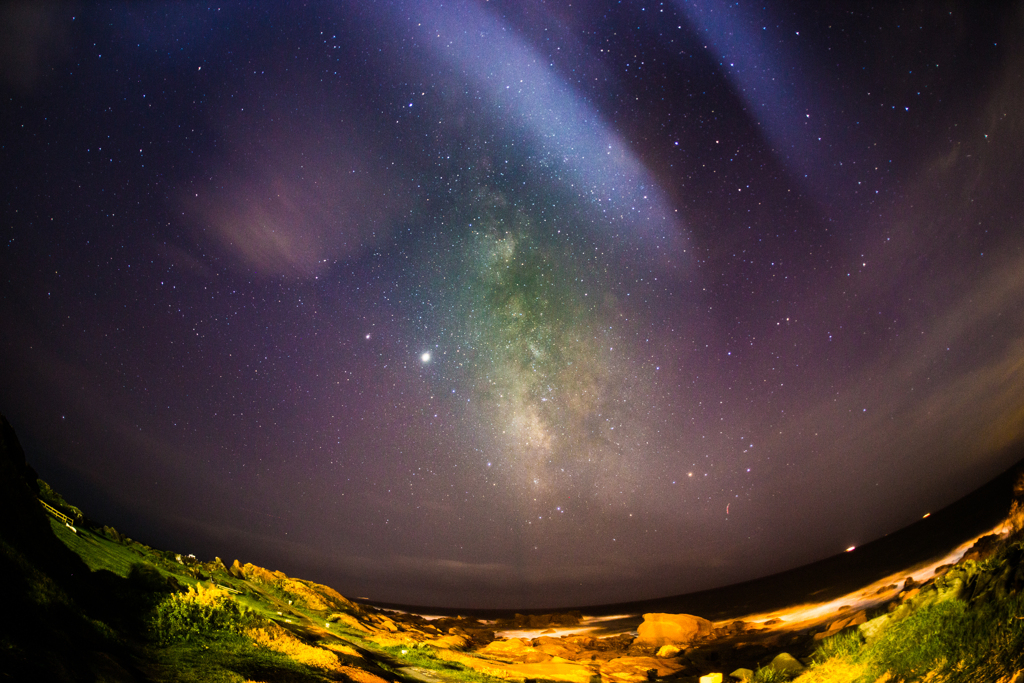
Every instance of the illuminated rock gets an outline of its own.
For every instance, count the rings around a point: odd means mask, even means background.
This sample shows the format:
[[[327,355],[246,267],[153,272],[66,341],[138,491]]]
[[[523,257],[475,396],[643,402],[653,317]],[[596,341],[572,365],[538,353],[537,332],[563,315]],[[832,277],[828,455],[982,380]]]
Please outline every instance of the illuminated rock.
[[[803,671],[806,667],[795,658],[787,653],[781,653],[775,657],[768,666],[782,673],[794,676]]]
[[[574,660],[579,658],[584,649],[579,643],[568,639],[548,637],[541,637],[534,640],[533,644],[536,649],[553,656],[558,656],[567,659]]]
[[[835,635],[847,628],[854,626],[858,626],[866,622],[866,613],[862,610],[849,617],[836,620],[830,623],[825,631],[814,635],[814,640],[821,640]]]
[[[258,584],[275,585],[277,578],[275,574],[263,568],[247,562],[242,568],[243,576],[248,580]]]
[[[696,616],[683,614],[650,613],[644,615],[644,621],[638,628],[637,644],[661,648],[664,644],[679,647],[684,647],[697,640],[714,634],[715,629],[711,621]]]

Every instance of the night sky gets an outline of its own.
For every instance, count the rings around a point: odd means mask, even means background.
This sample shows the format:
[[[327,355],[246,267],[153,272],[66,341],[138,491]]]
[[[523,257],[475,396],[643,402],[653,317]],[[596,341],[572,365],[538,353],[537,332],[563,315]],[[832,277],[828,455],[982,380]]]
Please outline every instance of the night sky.
[[[520,608],[598,604],[678,594],[762,576],[838,553],[898,529],[969,492],[1012,464],[1024,429],[1024,5],[953,2],[884,3],[560,2],[491,1],[73,5],[5,4],[0,15],[0,322],[0,403],[40,475],[93,517],[157,548],[258,564],[329,584],[348,596],[419,605]]]

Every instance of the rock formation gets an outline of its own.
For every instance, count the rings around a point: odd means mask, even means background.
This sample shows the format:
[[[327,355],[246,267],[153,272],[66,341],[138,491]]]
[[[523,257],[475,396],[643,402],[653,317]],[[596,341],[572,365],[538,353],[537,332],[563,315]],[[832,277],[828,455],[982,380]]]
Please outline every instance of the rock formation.
[[[713,635],[715,631],[714,626],[709,620],[696,616],[684,614],[649,613],[643,615],[644,620],[638,629],[638,644],[654,648],[658,648],[667,645],[683,648]]]

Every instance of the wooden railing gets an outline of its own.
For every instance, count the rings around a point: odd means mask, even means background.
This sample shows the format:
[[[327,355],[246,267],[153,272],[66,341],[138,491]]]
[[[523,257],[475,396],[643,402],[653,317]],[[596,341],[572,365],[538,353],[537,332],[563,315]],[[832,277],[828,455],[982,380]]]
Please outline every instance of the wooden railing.
[[[76,533],[78,533],[74,526],[72,518],[51,506],[44,501],[39,501],[45,510],[49,512],[59,520],[63,522],[66,526]]]

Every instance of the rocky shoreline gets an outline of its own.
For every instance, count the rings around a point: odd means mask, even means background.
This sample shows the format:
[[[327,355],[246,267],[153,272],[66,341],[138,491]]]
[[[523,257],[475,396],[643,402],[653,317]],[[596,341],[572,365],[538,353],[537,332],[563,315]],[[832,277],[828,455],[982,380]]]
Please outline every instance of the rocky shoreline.
[[[848,597],[847,604],[802,605],[776,613],[718,622],[687,614],[648,613],[639,618],[634,631],[628,629],[629,617],[617,619],[620,632],[599,634],[602,623],[576,612],[516,616],[510,619],[481,620],[470,617],[432,617],[397,611],[335,617],[364,631],[368,640],[383,646],[431,649],[437,657],[503,680],[540,681],[636,683],[660,679],[680,681],[744,680],[761,668],[775,668],[789,677],[797,676],[820,641],[855,628],[869,641],[887,626],[930,604],[963,595],[974,567],[997,552],[1007,531],[1001,533],[988,534],[955,550],[950,556],[907,575],[897,583],[874,584]],[[1003,582],[1014,581],[1012,571]]]

